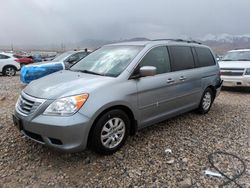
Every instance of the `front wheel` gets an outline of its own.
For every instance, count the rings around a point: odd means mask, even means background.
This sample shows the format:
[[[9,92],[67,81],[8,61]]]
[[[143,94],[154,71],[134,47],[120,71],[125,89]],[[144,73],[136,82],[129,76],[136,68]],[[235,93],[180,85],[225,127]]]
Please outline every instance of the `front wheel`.
[[[90,142],[90,144],[93,150],[98,153],[107,155],[112,154],[120,149],[124,144],[128,136],[130,125],[130,120],[128,116],[124,111],[118,109],[116,110],[112,110],[104,114],[98,119],[93,128],[91,137]]]
[[[200,103],[198,110],[199,113],[204,114],[208,113],[211,107],[214,100],[214,96],[213,91],[209,88],[207,88],[204,92],[201,100]]]

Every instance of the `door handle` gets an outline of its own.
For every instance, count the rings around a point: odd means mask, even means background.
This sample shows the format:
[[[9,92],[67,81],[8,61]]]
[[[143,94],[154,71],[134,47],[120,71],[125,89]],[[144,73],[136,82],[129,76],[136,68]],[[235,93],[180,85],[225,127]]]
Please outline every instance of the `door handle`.
[[[174,79],[170,78],[167,80],[167,83],[171,84],[169,83],[174,83],[176,81]]]
[[[186,80],[186,77],[182,76],[178,79],[180,79],[182,81]]]

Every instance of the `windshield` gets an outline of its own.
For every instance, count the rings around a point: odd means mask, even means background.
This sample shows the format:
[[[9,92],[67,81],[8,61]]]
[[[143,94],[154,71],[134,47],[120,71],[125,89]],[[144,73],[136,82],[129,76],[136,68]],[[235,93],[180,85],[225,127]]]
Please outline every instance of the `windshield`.
[[[222,59],[224,61],[250,61],[250,51],[236,51],[232,52],[228,52]]]
[[[122,73],[124,70],[139,52],[143,47],[141,46],[106,46],[97,50],[86,57],[71,67],[71,70],[75,71],[79,71],[92,74],[96,74],[106,76],[110,76],[115,77]]]
[[[52,60],[52,62],[57,62],[64,61],[65,57],[66,58],[74,52],[68,51],[70,52],[66,52],[59,55]]]

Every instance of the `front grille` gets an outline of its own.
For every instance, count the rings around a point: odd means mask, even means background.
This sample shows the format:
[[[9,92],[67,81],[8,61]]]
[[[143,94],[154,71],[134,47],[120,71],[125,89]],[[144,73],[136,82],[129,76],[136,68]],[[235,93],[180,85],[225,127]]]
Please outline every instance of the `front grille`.
[[[42,99],[38,99],[30,96],[22,92],[22,93],[19,98],[17,103],[17,107],[18,111],[19,111],[24,115],[28,115],[32,113],[37,110],[38,107],[42,104],[44,100]]]
[[[238,68],[224,68],[220,69],[221,71],[221,75],[228,76],[242,76],[244,73],[244,69]]]

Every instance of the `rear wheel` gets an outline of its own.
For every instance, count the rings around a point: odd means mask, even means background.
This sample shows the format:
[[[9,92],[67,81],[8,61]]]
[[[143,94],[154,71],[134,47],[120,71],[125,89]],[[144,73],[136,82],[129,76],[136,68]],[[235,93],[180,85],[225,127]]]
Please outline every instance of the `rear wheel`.
[[[11,66],[8,66],[3,69],[3,74],[6,76],[15,76],[16,72],[16,69],[15,68]]]
[[[199,113],[204,114],[208,113],[213,103],[214,99],[214,94],[211,88],[207,88],[204,92],[201,100],[200,103],[198,110]]]
[[[104,114],[98,119],[93,128],[91,137],[90,144],[95,152],[102,154],[106,154],[107,155],[112,154],[120,149],[124,144],[128,136],[130,125],[130,120],[127,114],[121,110],[116,109],[118,110],[112,110]]]

